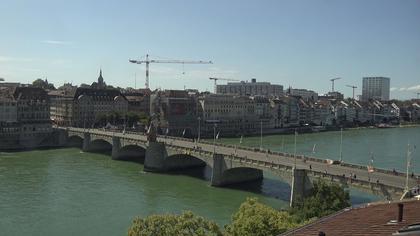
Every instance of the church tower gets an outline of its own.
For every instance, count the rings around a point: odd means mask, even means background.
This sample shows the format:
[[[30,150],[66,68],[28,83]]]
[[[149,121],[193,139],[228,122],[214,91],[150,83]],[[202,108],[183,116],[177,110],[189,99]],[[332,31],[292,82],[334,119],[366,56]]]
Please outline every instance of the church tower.
[[[98,79],[98,84],[101,88],[104,84],[104,80],[102,76],[102,71],[100,68],[100,73]]]

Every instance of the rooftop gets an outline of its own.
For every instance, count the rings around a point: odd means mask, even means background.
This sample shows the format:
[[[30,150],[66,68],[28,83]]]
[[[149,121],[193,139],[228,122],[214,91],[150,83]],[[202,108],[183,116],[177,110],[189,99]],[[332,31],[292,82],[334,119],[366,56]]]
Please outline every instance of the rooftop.
[[[420,223],[420,200],[405,200],[407,201],[386,202],[369,204],[354,208],[348,208],[336,213],[318,220],[312,223],[282,234],[282,235],[307,236],[313,235],[318,236],[320,231],[324,232],[326,236],[338,235],[342,236],[351,235],[391,235],[404,227],[413,224]],[[402,221],[398,223],[399,209],[399,204],[403,205]],[[414,235],[420,235],[420,234],[411,234]]]

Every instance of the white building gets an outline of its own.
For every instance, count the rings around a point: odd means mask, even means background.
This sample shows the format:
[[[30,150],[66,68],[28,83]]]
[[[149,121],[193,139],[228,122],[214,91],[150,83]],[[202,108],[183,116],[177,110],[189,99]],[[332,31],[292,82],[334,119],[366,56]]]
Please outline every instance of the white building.
[[[318,99],[318,93],[315,92],[311,90],[303,89],[296,89],[290,88],[288,91],[289,94],[293,96],[299,96],[306,101],[317,101]]]
[[[364,77],[363,80],[362,95],[362,99],[363,101],[367,101],[370,99],[374,99],[382,101],[388,101],[390,96],[390,78],[384,77]]]
[[[266,96],[273,96],[280,97],[283,93],[283,85],[278,85],[272,84],[268,82],[257,82],[256,79],[252,79],[250,83],[245,81],[237,82],[231,82],[226,85],[216,85],[216,94],[231,94],[243,96],[253,96],[257,95]]]

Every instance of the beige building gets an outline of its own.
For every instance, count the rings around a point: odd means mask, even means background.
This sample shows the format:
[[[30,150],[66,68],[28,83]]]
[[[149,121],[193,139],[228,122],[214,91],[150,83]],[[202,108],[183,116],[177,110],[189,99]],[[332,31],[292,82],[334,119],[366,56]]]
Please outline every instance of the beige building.
[[[52,91],[48,94],[51,101],[51,120],[56,124],[62,126],[91,127],[95,125],[100,117],[114,113],[118,113],[123,116],[128,112],[128,100],[123,96],[119,90],[115,89],[109,89],[105,88],[105,83],[102,76],[102,71],[101,71],[97,82],[93,83],[92,88],[83,87],[65,86],[58,90]]]
[[[127,113],[128,109],[128,101],[118,90],[112,89],[78,88],[72,91],[53,91],[49,93],[51,100],[51,118],[55,124],[62,126],[91,127],[97,122],[100,116],[107,115],[114,112],[123,115]]]
[[[272,84],[268,82],[257,82],[256,79],[252,79],[251,82],[247,82],[243,81],[239,82],[232,82],[225,85],[216,85],[216,94],[228,94],[244,96],[253,96],[257,95],[264,96],[272,96],[277,97],[283,95],[283,86],[281,85]]]
[[[200,97],[199,96],[198,103],[201,114],[201,132],[208,134],[213,134],[214,130],[214,126],[216,123],[216,132],[222,136],[227,135],[238,135],[255,132],[254,131],[260,128],[260,122],[256,113],[255,101],[249,97],[229,95],[213,94],[208,94]]]

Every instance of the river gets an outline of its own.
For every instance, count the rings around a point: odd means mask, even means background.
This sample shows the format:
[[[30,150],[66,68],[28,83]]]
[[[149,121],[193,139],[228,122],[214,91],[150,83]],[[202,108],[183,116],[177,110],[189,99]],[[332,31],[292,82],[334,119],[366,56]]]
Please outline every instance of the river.
[[[264,173],[265,177],[262,183],[239,185],[235,189],[210,187],[207,180],[209,171],[199,172],[193,171],[165,174],[145,173],[141,164],[131,162],[113,161],[108,154],[84,153],[75,147],[63,149],[26,151],[22,152],[0,152],[0,228],[3,235],[125,235],[134,216],[145,216],[157,213],[179,213],[185,210],[191,210],[199,215],[212,219],[221,225],[228,224],[231,215],[247,197],[257,197],[264,203],[277,208],[287,207],[290,187],[269,173]],[[369,129],[345,131],[343,135],[343,156],[346,161],[365,165],[370,158],[370,152],[374,152],[374,163],[377,167],[404,169],[406,148],[409,140],[412,145],[420,146],[420,128],[397,128],[393,129]],[[297,135],[297,153],[337,159],[341,132],[322,133]],[[281,151],[293,151],[294,136],[275,135],[263,137],[263,147]],[[373,201],[379,198],[351,189],[351,199],[353,204]],[[243,145],[259,146],[259,137],[243,138]],[[419,151],[414,151],[413,156],[413,169],[419,173]],[[222,139],[218,142],[239,143],[239,139]],[[311,152],[316,143],[315,153]]]

